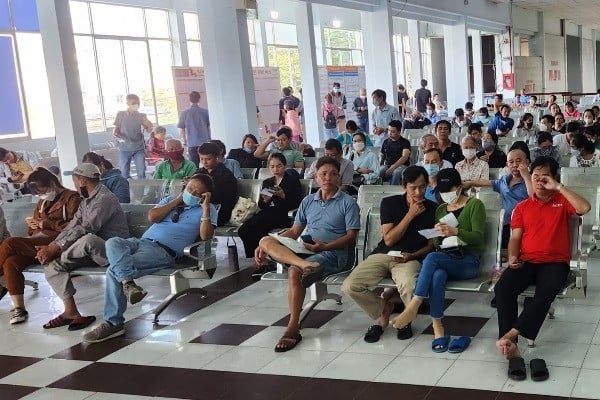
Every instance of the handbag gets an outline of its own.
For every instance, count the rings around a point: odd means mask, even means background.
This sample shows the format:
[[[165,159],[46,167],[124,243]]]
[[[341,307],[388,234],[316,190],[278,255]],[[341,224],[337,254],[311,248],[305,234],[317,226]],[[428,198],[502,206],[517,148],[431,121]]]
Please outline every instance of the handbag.
[[[259,211],[259,207],[252,199],[246,198],[240,196],[234,208],[233,208],[230,220],[230,224],[239,226],[245,222],[249,219],[255,214]]]
[[[237,244],[233,236],[228,236],[227,243],[227,249],[229,266],[230,272],[235,272],[239,271],[239,258],[238,253]]]

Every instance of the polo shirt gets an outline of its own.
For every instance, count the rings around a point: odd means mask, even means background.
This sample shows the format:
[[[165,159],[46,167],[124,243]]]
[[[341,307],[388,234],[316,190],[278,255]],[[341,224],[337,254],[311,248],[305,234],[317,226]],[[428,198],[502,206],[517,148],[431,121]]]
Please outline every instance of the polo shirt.
[[[462,154],[462,150],[461,146],[456,143],[451,142],[450,146],[445,149],[442,153],[442,159],[449,161],[453,166],[460,161],[461,161],[465,158]]]
[[[506,225],[510,224],[513,211],[517,204],[529,197],[528,195],[526,186],[524,181],[520,181],[511,187],[509,186],[510,182],[513,177],[511,173],[491,181],[492,190],[500,194],[504,212],[505,210],[503,224]]]
[[[196,165],[191,161],[186,159],[178,170],[173,170],[171,162],[169,160],[165,160],[158,164],[154,173],[154,179],[182,179],[194,175],[196,170]]]
[[[354,172],[354,165],[352,161],[348,159],[342,158],[340,161],[340,185],[345,185],[349,186],[352,185],[353,178]],[[308,170],[304,176],[306,179],[314,179],[316,174],[316,166],[317,160],[315,160],[310,166]],[[312,187],[318,187],[317,183],[313,180]]]
[[[384,128],[386,131],[390,121],[395,120],[400,120],[400,117],[398,109],[386,103],[383,108],[377,107],[374,108],[371,114],[371,125],[380,128]]]
[[[514,127],[514,119],[509,117],[505,118],[498,112],[497,112],[492,122],[488,126],[488,133],[496,133],[496,129],[500,129],[503,132],[510,130]]]
[[[121,141],[117,141],[117,146],[120,151],[137,151],[145,148],[145,144],[144,135],[142,129],[143,122],[146,118],[146,114],[135,111],[134,112],[126,111],[119,111],[115,118],[114,125],[119,127]]]
[[[436,203],[427,199],[424,201],[425,211],[411,221],[406,231],[400,240],[392,246],[387,246],[382,238],[377,247],[373,250],[372,254],[385,253],[391,250],[413,253],[419,250],[427,245],[428,239],[418,233],[419,230],[432,228],[435,223],[435,214],[437,207]],[[389,196],[382,199],[380,209],[381,221],[381,225],[388,224],[398,225],[409,211],[409,207],[407,203],[406,194]]]
[[[437,196],[438,191],[437,190],[437,186],[433,187],[428,184],[426,188],[425,197],[426,199],[436,203],[437,204],[438,203]]]
[[[576,210],[561,193],[555,192],[547,202],[540,201],[535,194],[515,207],[511,221],[511,229],[522,228],[523,232],[519,260],[535,263],[545,263],[554,262],[569,263],[570,259],[569,217],[576,214]]]
[[[398,140],[394,141],[390,138],[385,139],[381,148],[381,152],[384,157],[384,165],[390,166],[399,160],[402,156],[404,149],[411,150],[410,142],[400,136]],[[410,165],[410,157],[404,164],[406,166]]]
[[[304,158],[301,152],[290,147],[285,149],[281,149],[275,146],[274,145],[270,151],[271,154],[277,153],[281,153],[286,158],[287,168],[294,168],[296,162],[300,162],[304,163]]]
[[[202,206],[186,207],[180,212],[178,222],[173,222],[172,218],[177,212],[177,207],[170,212],[162,221],[152,224],[141,237],[156,241],[170,248],[179,256],[183,256],[183,251],[185,247],[197,241],[199,233],[203,211]],[[217,211],[214,205],[210,204],[210,217],[212,226],[217,226]],[[173,200],[175,197],[169,196],[160,201],[156,207],[161,207]]]
[[[321,189],[313,195],[312,194],[304,198],[301,203],[295,218],[294,224],[301,226],[306,227],[307,233],[316,239],[326,243],[330,243],[345,235],[350,230],[360,230],[360,210],[357,203],[354,198],[338,189],[334,196],[323,202],[321,198]]]
[[[178,126],[179,129],[186,129],[186,141],[188,147],[197,147],[210,140],[210,124],[208,110],[200,107],[196,104],[192,104],[189,109],[182,112],[179,119]]]

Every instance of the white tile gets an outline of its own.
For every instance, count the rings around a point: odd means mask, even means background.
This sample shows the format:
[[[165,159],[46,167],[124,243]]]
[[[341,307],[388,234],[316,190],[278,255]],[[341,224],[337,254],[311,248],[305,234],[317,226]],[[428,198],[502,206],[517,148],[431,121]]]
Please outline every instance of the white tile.
[[[243,346],[245,347],[235,347],[220,356],[206,365],[203,369],[240,372],[255,373],[276,358],[277,354],[273,350],[269,351],[262,348]]]
[[[576,398],[596,399],[600,399],[600,373],[596,370],[585,369],[581,369],[574,385],[571,393],[571,397]]]
[[[232,305],[242,306],[247,307],[253,307],[273,297],[274,293],[270,293],[269,291],[263,291],[249,290],[245,289],[240,291],[229,296],[222,300],[223,304]]]
[[[600,344],[600,325],[599,325],[595,332],[595,333],[592,339],[592,344]]]
[[[322,328],[320,329],[303,329],[301,332],[303,339],[299,346],[302,350],[310,350],[329,351],[340,352],[344,351],[354,343],[358,338],[363,337],[364,332],[358,331],[342,330],[326,329]]]
[[[480,330],[475,337],[480,338],[492,338],[497,339],[498,337],[498,322],[496,317],[492,317],[489,321],[487,321],[483,327]]]
[[[546,320],[539,333],[538,340],[542,340],[546,341],[555,342],[591,344],[597,324],[564,322],[555,320]]]
[[[285,333],[286,327],[273,326],[269,326],[239,345],[241,346],[260,347],[269,349],[273,349],[279,340],[283,335]],[[304,344],[304,339],[305,335],[301,335],[303,336],[303,340],[300,344]]]
[[[373,381],[380,382],[397,383],[419,385],[434,386],[438,381],[451,366],[455,360],[443,359],[436,359],[407,356],[397,356]]]
[[[191,321],[197,323],[200,327],[204,323],[209,322],[224,323],[231,320],[235,317],[246,312],[250,308],[233,305],[227,305],[220,301],[187,316],[181,319],[181,321]]]
[[[123,363],[128,364],[147,365],[176,350],[180,345],[176,343],[168,342],[162,342],[147,340],[135,342],[99,360],[103,362]]]
[[[444,310],[444,316],[463,316],[476,317],[489,318],[495,314],[496,310],[489,305],[489,301],[474,301],[474,299],[470,299],[469,301],[460,299],[453,302],[448,308]]]
[[[345,351],[355,353],[386,354],[393,355],[398,355],[408,347],[415,339],[415,337],[405,340],[401,340],[397,339],[397,329],[390,325],[386,329],[378,342],[374,343],[366,343],[363,336],[358,339]]]
[[[600,370],[600,345],[592,344],[589,348],[588,352],[585,358],[582,368]]]
[[[234,317],[228,322],[231,323],[249,325],[265,325],[269,326],[283,318],[289,313],[287,311],[280,308],[262,308],[254,307],[241,314]]]
[[[535,348],[528,348],[527,346],[521,347],[523,357],[527,360],[538,358],[544,359],[548,365],[560,367],[577,368],[581,368],[584,359],[589,350],[590,345],[586,344],[562,343],[552,342],[540,340],[535,343]]]
[[[202,335],[220,325],[220,323],[214,322],[205,322],[199,323],[196,321],[183,321],[158,330],[153,331],[150,335],[146,337],[146,340],[164,342],[187,343],[193,339]]]
[[[88,398],[95,393],[94,392],[73,390],[62,389],[48,388],[42,388],[22,398],[22,400],[54,400],[58,399],[65,400],[83,400]]]
[[[456,360],[453,364],[437,383],[437,386],[487,390],[492,390],[496,391],[501,389],[507,380],[507,362],[492,362],[464,360]]]
[[[3,355],[8,355],[45,358],[57,353],[72,346],[81,342],[82,340],[81,333],[76,337],[70,336],[48,335],[44,335],[40,334],[25,344],[3,351]]]
[[[208,344],[187,343],[180,345],[173,351],[149,363],[149,365],[168,367],[178,368],[201,369],[207,364],[234,347],[231,346]]]
[[[497,339],[493,338],[484,338],[477,337],[473,338],[468,348],[462,353],[460,353],[458,359],[466,360],[479,361],[499,362],[503,360],[503,358],[499,353],[496,347],[496,343]]]
[[[294,350],[278,354],[274,360],[258,371],[259,373],[266,374],[298,376],[312,377],[339,355],[337,352],[318,351],[294,349]]]
[[[550,376],[547,381],[537,382],[531,380],[531,372],[527,364],[528,379],[521,381],[516,381],[508,379],[501,391],[512,392],[527,393],[543,395],[548,395],[569,397],[575,384],[579,370],[574,368],[554,367],[548,366]],[[509,366],[505,364],[506,369]]]
[[[555,320],[565,322],[575,322],[590,323],[597,324],[600,320],[600,308],[596,306],[582,305],[569,304],[565,301],[569,299],[559,300],[558,304],[555,308]]]
[[[437,353],[433,352],[431,348],[431,344],[434,338],[434,335],[420,335],[400,354],[404,356],[409,356],[431,358],[439,358],[454,359],[458,358],[459,354],[447,353],[449,352]]]
[[[51,359],[45,359],[7,376],[0,380],[0,384],[8,384],[39,387],[44,387],[90,364],[92,362],[71,360]]]
[[[335,359],[316,374],[316,377],[322,378],[341,379],[348,379],[366,381],[372,381],[395,357],[390,355],[374,354],[342,353]]]

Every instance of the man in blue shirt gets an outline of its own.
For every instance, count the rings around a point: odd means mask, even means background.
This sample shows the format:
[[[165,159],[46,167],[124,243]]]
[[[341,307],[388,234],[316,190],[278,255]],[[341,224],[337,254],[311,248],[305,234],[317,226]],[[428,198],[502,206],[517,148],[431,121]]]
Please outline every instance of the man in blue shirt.
[[[174,265],[176,258],[182,256],[185,247],[197,241],[198,237],[205,242],[213,237],[214,229],[217,224],[217,209],[209,202],[213,188],[212,180],[208,175],[197,174],[191,177],[183,192],[175,198],[171,196],[164,199],[154,208],[149,211],[148,218],[154,224],[139,238],[125,239],[114,237],[106,241],[106,254],[109,264],[106,275],[104,314],[105,321],[83,337],[87,343],[98,343],[124,334],[124,314],[128,299],[131,304],[136,304],[146,296],[147,292],[135,283],[134,279]]]
[[[333,158],[323,157],[318,160],[316,166],[316,179],[320,188],[316,193],[303,198],[292,227],[281,236],[295,240],[306,230],[306,235],[302,236],[304,248],[316,254],[303,258],[282,244],[275,237],[267,236],[262,238],[255,252],[255,260],[259,265],[263,264],[267,255],[278,262],[289,265],[288,276],[290,318],[286,331],[275,347],[275,352],[283,352],[293,349],[301,340],[299,319],[307,288],[326,275],[338,273],[351,267],[358,230],[360,229],[360,211],[355,199],[340,190],[340,163]]]
[[[196,91],[192,91],[189,96],[190,104],[190,108],[182,112],[178,123],[178,127],[180,131],[180,137],[183,145],[188,147],[188,152],[189,158],[198,168],[199,160],[198,147],[211,139],[211,134],[208,110],[198,106],[200,99],[200,93]]]
[[[509,117],[511,110],[510,106],[503,104],[495,115],[494,120],[489,124],[488,129],[488,133],[496,133],[498,137],[503,137],[507,135],[510,130],[514,127],[514,120]]]

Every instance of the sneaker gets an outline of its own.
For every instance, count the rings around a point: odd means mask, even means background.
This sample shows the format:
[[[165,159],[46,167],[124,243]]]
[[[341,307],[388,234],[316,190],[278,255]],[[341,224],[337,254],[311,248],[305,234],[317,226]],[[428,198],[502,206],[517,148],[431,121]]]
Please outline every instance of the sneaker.
[[[90,343],[97,343],[101,342],[124,335],[125,332],[123,324],[115,326],[106,321],[104,321],[94,329],[84,335],[84,341]]]
[[[17,324],[25,322],[28,318],[28,313],[26,309],[20,307],[16,307],[10,311],[11,318],[10,320],[10,324]]]
[[[135,304],[139,302],[147,295],[147,291],[133,282],[133,281],[123,284],[123,290],[131,305]]]

